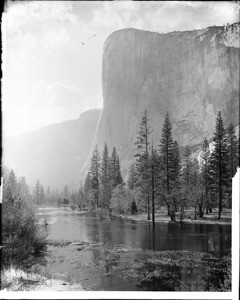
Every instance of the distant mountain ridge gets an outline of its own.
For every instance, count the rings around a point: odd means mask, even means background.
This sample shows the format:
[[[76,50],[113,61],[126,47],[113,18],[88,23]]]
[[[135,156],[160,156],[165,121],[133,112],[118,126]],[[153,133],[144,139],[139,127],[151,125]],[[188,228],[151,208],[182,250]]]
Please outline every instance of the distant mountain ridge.
[[[83,112],[78,119],[72,120],[50,125],[30,133],[21,134],[15,137],[6,138],[3,142],[3,161],[8,167],[13,168],[18,176],[25,176],[27,180],[30,184],[34,184],[38,178],[44,186],[50,185],[52,187],[62,188],[66,184],[73,186],[77,179],[80,171],[88,156],[91,148],[95,133],[101,110],[96,109]]]

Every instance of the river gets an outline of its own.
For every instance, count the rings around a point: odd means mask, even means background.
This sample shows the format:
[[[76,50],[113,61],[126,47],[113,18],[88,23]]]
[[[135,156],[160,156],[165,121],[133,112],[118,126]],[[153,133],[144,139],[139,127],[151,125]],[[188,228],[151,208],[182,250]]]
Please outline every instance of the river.
[[[49,247],[49,258],[45,271],[55,278],[60,278],[72,283],[81,282],[82,286],[85,290],[136,290],[143,289],[137,287],[136,282],[132,279],[122,279],[115,275],[107,276],[102,276],[102,271],[98,266],[98,259],[99,253],[98,248],[93,246],[105,243],[111,243],[119,245],[125,245],[132,248],[155,250],[161,251],[166,250],[194,250],[209,253],[213,253],[218,256],[222,256],[228,253],[231,247],[231,225],[205,224],[188,224],[156,223],[154,232],[150,223],[115,218],[111,221],[102,221],[97,219],[94,214],[86,212],[84,213],[73,211],[67,208],[40,208],[38,211],[39,218],[47,218],[48,225],[46,228],[47,238],[53,245]],[[54,246],[54,242],[65,241],[70,243],[65,246]],[[81,243],[86,245],[91,244],[91,248],[82,251]]]

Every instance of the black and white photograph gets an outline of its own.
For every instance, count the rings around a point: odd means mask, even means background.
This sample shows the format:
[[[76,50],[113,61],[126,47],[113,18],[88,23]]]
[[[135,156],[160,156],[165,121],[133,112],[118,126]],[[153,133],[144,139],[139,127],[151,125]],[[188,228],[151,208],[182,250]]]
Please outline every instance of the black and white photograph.
[[[236,300],[239,280],[239,129],[240,4],[235,1],[6,1],[2,15],[2,87],[1,226],[1,294],[4,299],[23,293],[25,299],[33,295],[49,295],[53,292],[70,297],[103,298],[102,292],[112,292],[113,297],[129,299],[201,299],[227,299]]]

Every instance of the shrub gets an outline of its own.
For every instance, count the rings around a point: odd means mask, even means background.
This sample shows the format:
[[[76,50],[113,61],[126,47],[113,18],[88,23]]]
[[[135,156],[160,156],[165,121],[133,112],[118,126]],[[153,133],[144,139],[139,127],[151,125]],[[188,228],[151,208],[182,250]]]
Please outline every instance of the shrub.
[[[113,212],[117,214],[125,214],[129,213],[130,209],[130,203],[125,194],[124,186],[123,185],[119,185],[114,188],[112,193],[112,197],[110,201],[110,207]]]
[[[2,217],[2,242],[3,246],[2,251],[2,266],[5,268],[12,266],[19,268],[20,267],[24,269],[29,268],[37,262],[41,263],[44,261],[44,257],[46,250],[46,239],[38,224],[37,220],[35,216],[34,209],[26,198],[20,197],[18,193],[13,194],[13,189],[8,185],[8,181],[5,180],[5,187],[3,190]]]

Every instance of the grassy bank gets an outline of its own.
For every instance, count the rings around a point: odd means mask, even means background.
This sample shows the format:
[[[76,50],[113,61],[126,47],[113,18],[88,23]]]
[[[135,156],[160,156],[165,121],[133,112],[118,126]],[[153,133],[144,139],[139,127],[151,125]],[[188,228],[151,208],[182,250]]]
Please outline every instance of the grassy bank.
[[[194,218],[194,210],[185,210],[184,215],[182,221],[183,223],[198,224],[222,224],[231,225],[232,215],[232,211],[230,210],[226,210],[222,212],[222,217],[219,221],[218,219],[218,214],[217,210],[213,210],[213,212],[208,214],[205,214],[203,218],[199,218],[198,215],[196,221]],[[155,222],[160,223],[166,223],[170,222],[170,218],[167,214],[167,210],[160,210],[156,212],[155,217]],[[140,213],[142,214],[128,215],[115,215],[118,217],[138,221],[147,221],[147,213]],[[180,223],[180,213],[176,212],[176,221]]]
[[[109,246],[103,248],[101,252],[102,255],[99,260],[99,263],[105,271],[104,276],[109,276],[113,274],[117,274],[126,278],[132,278],[136,280],[137,287],[141,290],[170,291],[231,291],[231,256],[229,255],[222,258],[206,253],[194,251],[154,251],[138,249],[130,249],[123,246]]]
[[[62,266],[63,268],[59,274],[55,274],[55,263],[60,267],[63,260],[62,251],[65,247],[65,260],[69,259],[68,258],[68,253],[74,249],[77,253],[83,249],[89,243],[81,242],[72,242],[64,240],[60,241],[54,240],[47,240],[47,246],[44,264],[37,262],[30,268],[23,268],[20,266],[11,266],[4,268],[1,272],[1,289],[4,291],[67,291],[74,290],[79,291],[83,290],[81,283],[71,280],[66,276],[62,276],[64,272],[65,265]]]
[[[77,242],[63,241],[54,241],[50,240],[48,246],[49,254],[46,268],[41,267],[33,269],[29,272],[17,271],[13,268],[5,271],[2,278],[3,289],[15,291],[20,290],[29,291],[33,290],[37,291],[84,290],[102,290],[100,281],[109,278],[110,283],[113,277],[130,282],[139,290],[164,291],[231,291],[231,256],[218,257],[211,254],[195,251],[155,251],[131,248],[124,245],[116,245],[110,242],[100,243],[75,241]]]

